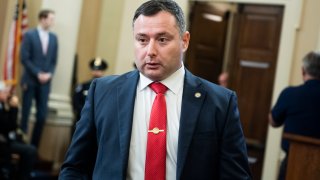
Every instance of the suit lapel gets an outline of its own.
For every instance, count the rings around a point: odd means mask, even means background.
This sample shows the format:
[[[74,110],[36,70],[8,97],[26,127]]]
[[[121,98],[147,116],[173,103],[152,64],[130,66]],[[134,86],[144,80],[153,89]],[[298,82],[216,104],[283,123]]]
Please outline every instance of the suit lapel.
[[[187,70],[186,71],[182,102],[179,133],[178,147],[177,162],[177,179],[180,179],[181,175],[186,159],[196,125],[200,111],[206,95],[206,91],[200,88],[201,82]]]
[[[45,55],[46,56],[50,55],[51,51],[53,48],[52,46],[56,43],[54,42],[55,38],[54,40],[53,35],[50,31],[49,33],[49,39],[48,43],[47,52]]]
[[[48,56],[50,53],[51,47],[53,43],[53,40],[52,35],[53,34],[49,33],[48,45],[46,54],[43,55]]]
[[[133,114],[136,92],[137,82],[138,84],[139,75],[138,71],[135,71],[128,74],[122,84],[118,87],[117,92],[118,103],[116,104],[118,105],[117,109],[119,110],[117,115],[119,124],[119,130],[120,150],[121,152],[123,173],[126,173],[128,164],[129,149],[130,143],[132,126]]]
[[[42,46],[42,44],[39,33],[37,29],[34,29],[34,33],[33,31],[34,35],[37,45],[37,47],[35,48],[39,49],[36,51],[41,51],[44,56]]]

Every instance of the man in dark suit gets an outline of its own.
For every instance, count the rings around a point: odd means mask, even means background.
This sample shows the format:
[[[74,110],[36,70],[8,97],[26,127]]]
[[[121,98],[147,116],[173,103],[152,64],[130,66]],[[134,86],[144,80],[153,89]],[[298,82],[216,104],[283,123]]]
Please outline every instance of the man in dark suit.
[[[91,70],[92,77],[93,78],[88,81],[78,84],[77,87],[76,87],[72,98],[73,102],[72,102],[75,119],[73,127],[75,128],[76,121],[77,122],[80,118],[80,114],[83,107],[85,103],[85,99],[86,99],[91,82],[96,78],[102,77],[107,69],[108,69],[108,64],[106,60],[99,57],[95,57],[97,58],[94,58],[90,61],[89,66]],[[73,135],[73,131],[74,131],[73,129],[72,133]]]
[[[233,92],[191,74],[183,65],[183,55],[188,47],[190,35],[186,29],[182,9],[173,0],[152,0],[142,4],[136,11],[133,20],[133,28],[136,70],[119,76],[110,76],[96,79],[92,82],[87,99],[70,146],[60,172],[60,179],[152,179],[156,180],[161,179],[251,179],[248,163],[245,141],[240,122],[236,96]],[[153,159],[149,159],[149,139],[166,136],[165,147],[165,162],[156,166],[149,167],[163,158],[156,155]],[[155,97],[163,99],[164,94],[167,114],[159,113],[160,117],[166,116],[166,128],[151,127],[154,115],[152,101],[156,102]],[[154,84],[160,84],[163,89],[167,88],[167,92],[157,92],[158,96],[152,89]],[[157,141],[154,148],[164,148]],[[165,163],[165,171],[156,172],[162,168]],[[164,106],[158,106],[159,110]],[[152,177],[148,177],[152,171]]]
[[[50,91],[51,80],[57,63],[58,41],[56,35],[48,31],[54,22],[54,12],[50,10],[42,10],[39,14],[39,23],[38,28],[32,29],[25,33],[22,43],[21,50],[21,62],[24,68],[24,70],[21,81],[23,99],[22,106],[22,112],[21,129],[26,133],[28,130],[28,123],[30,111],[32,104],[32,99],[35,99],[36,103],[36,120],[32,136],[31,143],[36,146],[38,146],[40,141],[42,130],[46,120],[48,105],[48,99]]]

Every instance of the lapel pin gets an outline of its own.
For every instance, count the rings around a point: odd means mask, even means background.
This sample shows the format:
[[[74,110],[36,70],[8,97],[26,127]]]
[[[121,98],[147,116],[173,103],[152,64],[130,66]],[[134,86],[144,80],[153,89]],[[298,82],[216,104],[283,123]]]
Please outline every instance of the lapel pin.
[[[197,92],[196,92],[194,96],[197,98],[200,98],[201,97],[201,93]]]

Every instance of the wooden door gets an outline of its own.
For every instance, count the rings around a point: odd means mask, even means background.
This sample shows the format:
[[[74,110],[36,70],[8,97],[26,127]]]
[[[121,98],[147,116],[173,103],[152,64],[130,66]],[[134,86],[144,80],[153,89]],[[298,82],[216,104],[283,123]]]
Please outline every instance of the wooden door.
[[[225,40],[227,32],[228,18],[228,12],[217,9],[207,3],[194,2],[196,3],[193,6],[192,11],[190,17],[190,32],[192,35],[191,37],[189,49],[186,56],[186,60],[185,64],[188,69],[194,74],[199,76],[212,82],[217,82],[218,77],[222,70],[224,54],[225,44]]]
[[[235,45],[230,73],[230,88],[236,91],[238,98],[239,108],[241,121],[243,126],[244,134],[247,140],[249,156],[255,159],[255,162],[251,165],[254,179],[260,179],[263,161],[265,141],[268,124],[268,114],[270,110],[277,58],[282,21],[283,7],[279,6],[253,5],[240,5],[238,13],[235,18],[234,41]]]
[[[236,23],[237,33],[235,41],[236,45],[233,64],[231,74],[231,86],[236,92],[238,96],[238,100],[241,119],[243,126],[245,137],[264,143],[266,138],[266,133],[268,125],[268,114],[270,109],[275,72],[281,28],[283,9],[283,7],[279,6],[251,5],[239,5],[239,16]]]

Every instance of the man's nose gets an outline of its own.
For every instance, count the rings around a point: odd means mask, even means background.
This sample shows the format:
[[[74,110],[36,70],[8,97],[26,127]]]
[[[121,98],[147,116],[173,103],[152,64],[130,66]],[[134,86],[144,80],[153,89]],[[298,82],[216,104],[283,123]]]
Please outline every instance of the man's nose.
[[[148,47],[147,52],[148,56],[152,57],[156,55],[157,53],[156,42],[153,40],[151,40],[148,45]]]

